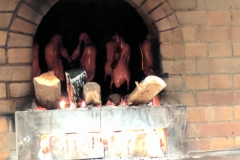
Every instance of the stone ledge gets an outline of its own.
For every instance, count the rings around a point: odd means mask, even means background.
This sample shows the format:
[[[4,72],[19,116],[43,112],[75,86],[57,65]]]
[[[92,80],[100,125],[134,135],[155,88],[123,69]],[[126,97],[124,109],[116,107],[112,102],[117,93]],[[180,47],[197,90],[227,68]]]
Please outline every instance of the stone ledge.
[[[168,155],[182,155],[186,153],[185,137],[186,133],[186,107],[182,105],[168,106],[163,106],[157,107],[156,106],[144,106],[122,107],[84,108],[81,108],[73,110],[57,110],[39,111],[33,110],[15,112],[17,141],[17,155],[19,160],[26,159],[36,159],[39,150],[40,134],[51,134],[80,133],[93,132],[116,131],[132,130],[136,129],[163,128],[167,128],[168,140]]]

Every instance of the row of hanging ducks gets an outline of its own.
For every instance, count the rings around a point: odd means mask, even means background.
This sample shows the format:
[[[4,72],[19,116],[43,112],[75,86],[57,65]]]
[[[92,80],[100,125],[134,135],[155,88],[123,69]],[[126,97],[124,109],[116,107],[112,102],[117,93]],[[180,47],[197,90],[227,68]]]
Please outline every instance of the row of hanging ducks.
[[[63,45],[62,41],[62,36],[59,34],[54,35],[44,49],[45,58],[47,66],[49,71],[53,71],[55,76],[60,80],[63,81],[65,80],[65,76],[62,58],[66,59],[70,63],[78,58],[80,60],[79,64],[79,68],[85,70],[87,74],[87,82],[92,82],[95,76],[96,64],[96,58],[97,52],[96,48],[91,39],[87,33],[84,32],[79,35],[79,42],[71,56],[69,56],[67,49]],[[111,81],[110,88],[112,88],[113,83],[117,89],[124,83],[127,82],[127,91],[129,88],[130,82],[130,78],[129,63],[131,52],[131,48],[129,44],[125,42],[123,38],[116,32],[106,44],[106,62],[104,68],[105,76],[105,82],[107,76],[111,76]],[[153,59],[151,49],[151,36],[149,33],[144,41],[140,44],[140,48],[142,59],[142,70],[146,76],[153,74]],[[41,75],[41,70],[39,64],[39,44],[34,42],[33,47],[33,76],[35,77]]]

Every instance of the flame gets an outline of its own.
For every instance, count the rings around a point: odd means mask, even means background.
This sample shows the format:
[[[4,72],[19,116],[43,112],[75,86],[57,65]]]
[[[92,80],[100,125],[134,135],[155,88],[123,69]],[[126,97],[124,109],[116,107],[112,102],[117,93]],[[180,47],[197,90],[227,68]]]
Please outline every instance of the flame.
[[[160,98],[156,95],[152,100],[152,105],[155,106],[160,106]]]
[[[81,104],[80,107],[86,107],[86,104],[84,100],[83,100],[79,103]]]
[[[36,104],[36,110],[48,110],[45,108],[40,107],[42,106],[37,106]]]
[[[62,99],[59,103],[60,109],[65,109],[66,107],[66,102],[63,100]]]
[[[120,106],[128,106],[126,99],[122,98],[121,97]]]
[[[68,108],[73,109],[77,108],[76,107],[74,103],[72,102],[70,102],[70,107]]]

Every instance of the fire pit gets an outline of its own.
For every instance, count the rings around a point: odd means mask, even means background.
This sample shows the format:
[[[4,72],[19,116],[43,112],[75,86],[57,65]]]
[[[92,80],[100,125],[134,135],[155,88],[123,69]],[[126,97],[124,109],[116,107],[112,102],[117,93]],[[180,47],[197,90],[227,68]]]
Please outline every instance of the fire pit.
[[[109,107],[95,108],[89,107],[74,109],[38,111],[37,110],[19,111],[15,114],[16,122],[17,144],[17,154],[19,160],[34,159],[85,159],[98,158],[102,159],[115,158],[129,158],[140,157],[145,158],[173,157],[183,157],[186,153],[185,133],[186,131],[186,107],[182,105],[178,105],[174,106],[170,105],[157,107],[153,106],[146,105],[142,106],[122,107]]]

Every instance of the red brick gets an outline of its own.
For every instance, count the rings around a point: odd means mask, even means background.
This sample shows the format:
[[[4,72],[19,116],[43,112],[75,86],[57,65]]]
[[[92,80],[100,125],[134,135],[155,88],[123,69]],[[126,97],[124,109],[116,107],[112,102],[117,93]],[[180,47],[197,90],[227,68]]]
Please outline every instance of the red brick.
[[[221,150],[232,149],[234,146],[234,142],[232,137],[226,137],[222,138],[214,138],[210,140],[210,149],[213,150]]]
[[[30,21],[35,23],[38,24],[41,22],[42,16],[41,14],[40,14],[36,11],[27,5],[23,3],[22,4],[19,8],[18,12],[18,16],[22,17],[28,20],[30,20]]]
[[[159,32],[160,42],[172,42],[170,43],[175,42],[182,42],[183,38],[182,37],[182,32],[180,28],[176,28],[176,29],[169,30],[167,31]]]
[[[10,154],[11,156],[10,150],[1,150],[0,153],[0,160],[10,160]]]
[[[189,60],[185,60],[184,63],[184,70],[185,74],[195,74],[197,70],[196,69],[196,60],[191,60],[193,59]]]
[[[15,81],[28,80],[32,80],[32,66],[1,66],[0,69],[0,81]]]
[[[196,40],[205,41],[215,41],[228,40],[230,39],[229,35],[230,27],[200,27],[198,33],[197,31]],[[220,33],[222,34],[219,34]]]
[[[164,44],[160,45],[160,53],[161,53],[163,57],[168,58],[179,58],[184,56],[183,47],[180,43],[176,43],[174,44]]]
[[[189,106],[195,106],[194,102],[194,98],[193,93],[189,93],[177,92],[165,92],[161,94],[161,101],[162,103],[166,102],[170,102],[180,104],[178,103],[183,104]]]
[[[233,25],[240,25],[240,18],[239,20],[240,15],[240,11],[238,10],[234,11],[232,11],[232,21]]]
[[[240,119],[240,106],[238,105],[239,106],[234,106],[234,118],[236,119]]]
[[[207,47],[206,43],[186,43],[185,46],[185,56],[188,57],[206,57],[207,55]]]
[[[169,0],[169,1],[173,8],[175,8],[177,10],[191,10],[196,8],[197,6],[197,1],[193,0]]]
[[[198,73],[202,74],[215,73],[229,73],[227,74],[234,73],[238,73],[239,71],[239,64],[240,58],[234,57],[236,58],[223,58],[205,59],[198,59],[197,62]]]
[[[4,83],[0,83],[0,98],[5,98],[7,95],[6,89],[7,91],[6,87],[6,84]]]
[[[191,90],[194,89],[207,89],[208,87],[208,77],[206,76],[186,76],[185,79],[185,89]]]
[[[197,132],[196,125],[195,123],[188,123],[187,126],[187,137],[190,139],[194,139],[198,138]]]
[[[37,26],[21,19],[17,18],[15,19],[13,20],[15,21],[13,21],[10,29],[14,31],[18,31],[30,34],[35,34],[37,27]]]
[[[1,123],[0,128],[0,132],[7,132],[8,130],[8,121],[6,116],[0,116],[0,125]]]
[[[232,86],[232,76],[228,75],[210,75],[210,88],[213,89],[224,89],[231,88]]]
[[[174,15],[170,15],[170,16],[164,18],[159,21],[158,21],[153,25],[156,25],[158,29],[158,31],[162,31],[167,30],[174,28],[176,28],[178,26],[178,22],[175,16]]]
[[[238,75],[234,75],[234,88],[240,88],[240,74],[236,74]]]
[[[197,1],[198,3],[198,8],[196,9],[207,10],[221,10],[230,9],[232,7],[231,2],[232,1],[222,0],[199,0]]]
[[[231,39],[235,40],[239,40],[240,39],[240,35],[238,34],[240,31],[240,26],[232,26],[231,31]]]
[[[152,1],[147,1],[141,6],[143,7],[145,11],[149,12],[150,11],[164,1],[162,0],[150,0]]]
[[[237,148],[240,148],[240,136],[236,136],[235,139],[235,144]]]
[[[214,42],[216,43],[211,43],[208,45],[208,49],[209,57],[221,57],[232,56],[232,47],[230,42]]]
[[[24,97],[32,93],[33,93],[33,88],[32,83],[10,83],[9,87],[10,91],[10,96],[13,97]]]
[[[175,91],[182,90],[183,86],[183,84],[182,77],[180,76],[172,76],[168,77],[165,81],[167,85],[166,90],[169,91]]]
[[[189,152],[200,151],[206,151],[210,150],[210,147],[209,140],[189,140],[188,143],[188,150]]]
[[[238,55],[239,57],[240,53],[240,42],[233,42],[233,55]]]
[[[182,92],[179,96],[179,101],[180,103],[185,105],[188,106],[194,106],[195,105],[194,102],[194,98],[193,93],[184,93]]]
[[[209,11],[208,14],[208,19],[207,24],[210,25],[230,25],[231,23],[231,15],[230,11]]]
[[[30,36],[25,35],[16,33],[9,33],[9,35],[8,46],[13,47],[20,47],[18,46],[25,47],[32,47],[33,38]]]
[[[14,100],[0,100],[0,114],[14,114],[15,112],[16,110],[17,112],[16,101]]]
[[[0,41],[0,46],[2,46],[6,44],[7,32],[5,31],[0,31],[0,38],[1,36]]]
[[[142,0],[132,0],[136,5],[140,6],[140,4],[144,1]]]
[[[173,14],[173,11],[171,7],[170,7],[168,3],[164,3],[159,7],[154,10],[154,11],[149,14],[149,17],[153,20],[151,21],[156,21],[163,18],[164,17],[165,17],[171,14],[172,12]]]
[[[207,12],[205,11],[179,11],[175,13],[177,14],[176,15],[178,19],[180,24],[185,25],[194,25],[192,24],[204,25],[206,24],[207,16]]]
[[[12,13],[0,13],[0,20],[1,18],[0,24],[0,28],[8,28],[9,25],[11,21],[11,19],[13,15]]]
[[[208,112],[206,108],[204,107],[195,107],[193,108],[187,108],[187,121],[190,122],[207,122],[208,120]]]
[[[182,27],[182,32],[184,41],[186,42],[190,41],[194,41],[196,37],[197,28],[195,27]]]
[[[163,71],[170,74],[180,74],[185,72],[184,67],[184,62],[182,60],[176,61],[166,60],[164,60],[162,61]]]
[[[207,123],[197,124],[196,127],[196,132],[197,138],[204,138],[217,137],[234,136],[239,136],[240,134],[240,129],[239,131],[240,123],[240,122],[216,122],[214,123],[210,123],[212,124]]]
[[[5,64],[6,62],[6,60],[5,49],[0,48],[0,64]]]
[[[30,48],[19,48],[17,49],[8,49],[8,62],[11,63],[31,63],[33,58],[32,53],[32,49]],[[21,53],[21,56],[19,56],[19,53]]]
[[[231,6],[232,9],[234,10],[238,10],[240,7],[240,5],[238,0],[232,0],[230,1],[232,5]]]
[[[211,121],[220,121],[233,120],[233,108],[231,107],[212,107],[210,108],[211,112]]]
[[[197,105],[201,105],[199,106],[206,105],[230,105],[239,104],[240,102],[240,91],[219,91],[213,92],[215,91],[211,91],[207,92],[198,92],[196,93]]]
[[[0,143],[1,141],[0,146],[0,150],[6,149],[13,150],[11,149],[16,149],[16,140],[15,136],[16,137],[15,133],[1,133],[0,136]]]

